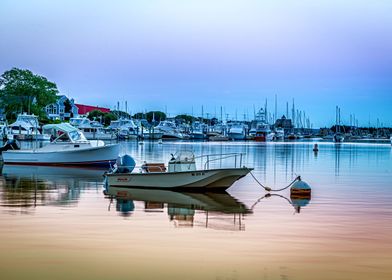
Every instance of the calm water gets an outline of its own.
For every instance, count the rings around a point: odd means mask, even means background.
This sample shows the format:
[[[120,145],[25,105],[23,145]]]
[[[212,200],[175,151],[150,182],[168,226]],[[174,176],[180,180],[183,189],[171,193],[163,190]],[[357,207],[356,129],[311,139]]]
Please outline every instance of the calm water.
[[[285,186],[298,174],[313,187],[311,201],[291,201],[288,189],[270,197],[264,197],[265,193],[249,175],[236,183],[225,193],[195,193],[136,190],[123,191],[111,190],[121,196],[114,198],[103,194],[103,171],[66,168],[3,166],[0,187],[0,279],[388,279],[392,279],[392,151],[391,145],[321,143],[318,155],[312,152],[312,143],[213,143],[165,142],[161,144],[146,142],[143,146],[136,143],[122,143],[122,153],[129,152],[140,164],[144,161],[168,161],[170,154],[180,150],[192,150],[197,154],[240,152],[245,153],[244,164],[255,168],[254,173],[261,182],[276,188]],[[224,166],[228,161],[215,163]]]

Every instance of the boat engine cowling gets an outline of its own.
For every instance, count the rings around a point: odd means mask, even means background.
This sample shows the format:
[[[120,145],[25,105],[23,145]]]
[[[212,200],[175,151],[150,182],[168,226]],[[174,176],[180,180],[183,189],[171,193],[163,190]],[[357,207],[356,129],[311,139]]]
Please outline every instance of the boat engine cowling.
[[[0,152],[6,151],[9,150],[20,150],[20,143],[15,139],[9,139],[11,140],[7,140],[7,141],[2,148],[1,146],[0,148]]]
[[[125,155],[117,158],[116,162],[117,168],[116,173],[129,173],[133,171],[136,165],[136,163],[134,159],[129,155]]]

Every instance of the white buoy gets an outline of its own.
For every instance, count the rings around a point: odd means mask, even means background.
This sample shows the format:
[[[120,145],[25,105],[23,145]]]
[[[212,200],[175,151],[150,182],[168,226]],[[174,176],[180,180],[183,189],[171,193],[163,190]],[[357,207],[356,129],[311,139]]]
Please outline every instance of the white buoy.
[[[162,144],[163,143],[161,138],[160,140],[159,138],[158,143],[158,144]]]
[[[311,194],[311,188],[306,182],[302,181],[300,177],[299,178],[295,183],[294,182],[290,189],[290,196],[296,198],[309,198],[310,200]]]

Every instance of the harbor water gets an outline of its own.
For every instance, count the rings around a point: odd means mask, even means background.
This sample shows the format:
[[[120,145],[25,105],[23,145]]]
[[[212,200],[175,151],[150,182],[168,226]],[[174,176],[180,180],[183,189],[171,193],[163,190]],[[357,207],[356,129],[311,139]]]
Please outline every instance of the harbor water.
[[[262,183],[274,189],[286,186],[298,175],[313,188],[310,200],[291,197],[289,189],[268,196],[249,174],[238,181],[224,193],[197,193],[132,189],[119,192],[121,196],[114,197],[104,193],[104,170],[72,168],[4,165],[2,169],[0,184],[0,279],[232,279],[392,279],[392,149],[390,144],[319,143],[317,153],[313,152],[313,142],[288,142],[265,143],[243,142],[164,142],[160,144],[156,142],[121,142],[121,154],[128,153],[134,157],[139,166],[144,162],[167,162],[173,153],[180,151],[193,151],[195,155],[234,153],[244,153],[240,164],[254,168],[253,174]],[[213,163],[220,166],[234,163],[227,160]]]

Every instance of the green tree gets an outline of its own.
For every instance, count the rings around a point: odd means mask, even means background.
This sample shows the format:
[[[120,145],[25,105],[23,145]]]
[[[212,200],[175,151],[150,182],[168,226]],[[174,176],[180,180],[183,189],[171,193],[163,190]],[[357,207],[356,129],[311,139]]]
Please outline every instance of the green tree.
[[[138,119],[146,119],[150,124],[153,120],[156,122],[158,122],[166,119],[166,114],[160,111],[149,111],[151,112],[143,113],[137,113],[133,115],[133,118]]]
[[[91,120],[96,120],[105,125],[106,126],[110,125],[110,123],[112,120],[116,120],[118,119],[116,115],[111,112],[107,113],[102,112],[98,110],[94,110],[90,112],[89,111],[88,118]]]
[[[194,122],[196,118],[192,116],[184,114],[180,114],[182,115],[178,115],[174,118],[176,119],[189,124]]]
[[[16,68],[11,68],[13,69],[4,72],[0,77],[0,106],[4,109],[8,119],[15,119],[18,112],[23,112],[32,113],[41,118],[46,117],[45,107],[50,104],[55,102],[57,97],[58,92],[56,84],[47,80],[45,77],[34,74],[30,71]]]
[[[69,99],[66,99],[64,102],[64,112],[66,113],[70,113],[70,117],[72,118],[73,116],[72,109],[72,105]]]

